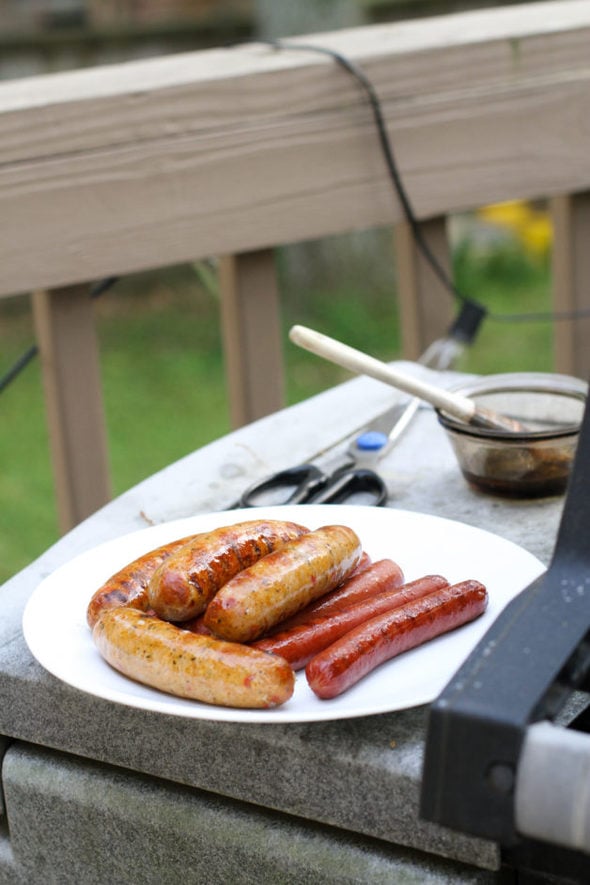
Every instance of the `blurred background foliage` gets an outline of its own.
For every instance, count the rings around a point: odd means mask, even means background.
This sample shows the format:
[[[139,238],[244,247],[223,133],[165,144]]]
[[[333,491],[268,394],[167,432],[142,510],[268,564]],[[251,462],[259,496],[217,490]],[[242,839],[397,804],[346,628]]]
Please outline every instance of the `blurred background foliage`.
[[[401,20],[494,6],[510,5],[517,0],[0,0],[0,79],[164,54],[224,45],[240,40],[327,31],[359,25]]]
[[[216,265],[214,260],[132,275],[122,279],[96,302],[114,495],[119,494],[162,467],[230,430],[221,340]],[[296,4],[274,0],[123,0],[0,0],[0,80],[223,44],[234,40],[305,32],[496,4],[418,0],[306,0]],[[288,403],[294,403],[349,377],[346,373],[287,344],[286,330],[294,323],[307,324],[386,360],[401,356],[391,230],[377,230],[277,249],[277,265],[281,290]],[[550,304],[551,226],[544,206],[515,202],[452,218],[449,222],[457,287],[495,312],[508,313],[547,310]],[[54,542],[58,535],[39,363],[35,360],[2,393],[0,447],[0,581],[5,580]],[[551,370],[553,363],[551,326],[547,323],[509,324],[489,320],[459,367],[467,371]],[[28,293],[15,293],[13,298],[0,299],[0,376],[35,341]]]

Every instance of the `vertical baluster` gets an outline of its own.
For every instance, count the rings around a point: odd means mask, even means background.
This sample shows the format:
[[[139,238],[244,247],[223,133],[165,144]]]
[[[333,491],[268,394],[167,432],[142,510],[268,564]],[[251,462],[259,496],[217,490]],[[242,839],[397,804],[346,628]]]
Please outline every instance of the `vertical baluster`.
[[[553,302],[556,311],[570,311],[590,308],[590,192],[558,196],[549,201],[554,231],[552,274],[553,278]],[[557,371],[587,379],[590,377],[590,349],[587,344],[590,333],[590,317],[573,320],[556,322],[554,332],[555,366]]]
[[[221,318],[232,427],[238,427],[284,407],[284,380],[279,301],[273,250],[268,249],[223,257],[220,263]]]
[[[394,242],[397,271],[399,305],[403,356],[408,359],[415,359],[436,339],[440,337],[447,331],[454,313],[453,300],[426,260],[416,247],[409,223],[401,222],[395,226]],[[444,216],[420,222],[421,231],[429,247],[447,274],[451,276],[451,258]]]
[[[59,527],[64,533],[106,503],[111,495],[107,451],[107,439],[102,399],[99,360],[93,305],[87,285],[75,285],[48,291],[36,291],[33,296],[33,309],[37,339],[41,357],[47,416],[55,482]]]

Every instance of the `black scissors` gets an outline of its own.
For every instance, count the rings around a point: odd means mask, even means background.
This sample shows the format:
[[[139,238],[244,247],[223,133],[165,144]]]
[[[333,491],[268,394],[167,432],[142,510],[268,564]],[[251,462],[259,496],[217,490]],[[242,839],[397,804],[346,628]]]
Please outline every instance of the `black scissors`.
[[[366,426],[348,447],[344,460],[329,469],[322,469],[312,463],[304,463],[278,472],[250,486],[229,509],[260,506],[269,503],[263,496],[276,490],[287,492],[287,497],[273,503],[287,504],[320,503],[340,503],[351,500],[360,492],[369,493],[371,505],[379,506],[385,505],[388,495],[384,481],[373,468],[399,438],[413,418],[421,402],[416,397],[389,408]],[[451,368],[465,348],[474,340],[485,314],[477,305],[467,300],[445,336],[433,342],[417,362],[424,366],[441,371]],[[359,503],[366,503],[366,497]]]
[[[374,506],[384,506],[388,496],[388,489],[383,479],[373,468],[385,454],[410,421],[417,407],[417,401],[413,400],[406,404],[397,404],[379,416],[362,432],[353,439],[343,456],[329,468],[323,469],[312,463],[303,463],[280,471],[250,486],[232,507],[239,508],[254,507],[269,503],[268,494],[278,490],[284,492],[279,504],[315,504],[352,502],[360,493],[364,493],[360,502]]]

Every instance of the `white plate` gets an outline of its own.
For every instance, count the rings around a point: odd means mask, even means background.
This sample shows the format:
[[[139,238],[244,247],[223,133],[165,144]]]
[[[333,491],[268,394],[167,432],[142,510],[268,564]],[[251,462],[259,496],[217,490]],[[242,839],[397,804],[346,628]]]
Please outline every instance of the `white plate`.
[[[190,718],[255,723],[288,723],[350,718],[398,710],[433,701],[505,605],[545,569],[540,561],[524,549],[491,533],[458,522],[422,514],[391,509],[348,505],[304,505],[217,512],[155,526],[114,539],[78,556],[42,581],[30,598],[23,616],[23,632],[30,650],[42,666],[65,683],[99,697],[129,706]],[[339,522],[354,528],[372,559],[392,558],[402,566],[407,581],[431,573],[442,574],[452,583],[473,577],[486,584],[490,598],[487,612],[474,622],[387,662],[339,698],[321,701],[309,690],[303,673],[298,674],[294,696],[281,707],[269,710],[247,710],[217,707],[164,694],[131,681],[106,664],[94,646],[86,620],[86,609],[92,593],[113,573],[138,556],[174,538],[257,517],[294,520],[312,528]]]

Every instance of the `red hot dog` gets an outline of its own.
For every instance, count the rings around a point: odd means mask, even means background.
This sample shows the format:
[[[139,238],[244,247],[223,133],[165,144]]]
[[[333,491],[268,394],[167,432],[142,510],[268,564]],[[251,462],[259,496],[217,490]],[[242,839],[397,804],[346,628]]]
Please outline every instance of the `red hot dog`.
[[[128,607],[123,606],[104,611],[93,629],[93,639],[100,653],[113,668],[134,680],[171,694],[216,705],[244,708],[268,708],[283,704],[294,692],[295,676],[287,662],[280,658],[248,647],[194,634],[158,618]]]
[[[212,632],[223,639],[244,642],[256,639],[280,621],[292,615],[315,599],[335,588],[356,568],[362,553],[361,542],[353,530],[346,526],[325,526],[310,532],[284,546],[238,574],[221,589],[207,607],[204,623]]]
[[[311,659],[306,668],[306,677],[312,691],[321,699],[329,699],[341,694],[381,664],[400,654],[442,634],[473,620],[483,613],[487,605],[487,590],[479,581],[468,580],[432,593],[417,601],[408,603],[399,608],[376,617],[355,628]]]
[[[294,670],[302,670],[314,656],[354,628],[379,615],[447,586],[448,582],[443,576],[431,575],[420,578],[401,587],[394,586],[348,607],[336,611],[331,614],[318,617],[305,623],[257,641],[253,647],[280,655],[290,663]]]
[[[129,605],[145,612],[149,606],[147,594],[147,587],[152,576],[159,566],[174,553],[197,536],[192,535],[161,546],[136,559],[114,574],[94,593],[87,608],[87,621],[89,628],[93,628],[101,612],[105,609],[125,605]]]
[[[179,549],[154,572],[149,582],[147,594],[150,607],[163,619],[175,622],[180,622],[191,619],[203,612],[209,602],[224,584],[244,569],[249,567],[263,557],[308,532],[307,528],[294,523],[275,520],[250,520],[214,530],[197,536],[190,542]]]

